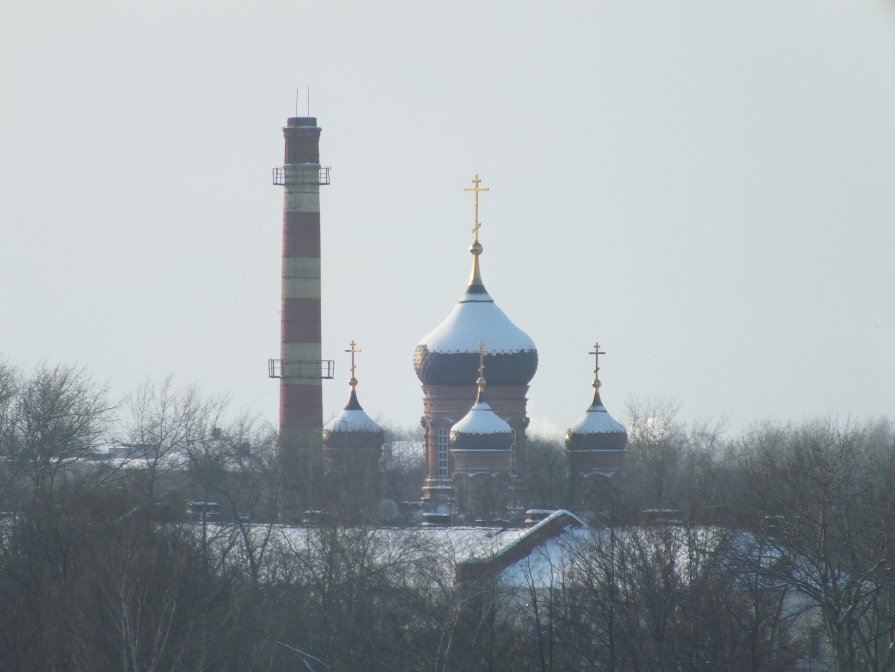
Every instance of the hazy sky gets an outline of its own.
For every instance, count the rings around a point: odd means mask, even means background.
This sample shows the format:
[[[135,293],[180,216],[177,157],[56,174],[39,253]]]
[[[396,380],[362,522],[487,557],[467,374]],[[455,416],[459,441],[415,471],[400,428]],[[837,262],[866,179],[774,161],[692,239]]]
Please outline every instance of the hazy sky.
[[[884,0],[621,0],[582,2],[73,2],[7,1],[0,6],[0,351],[9,362],[29,368],[39,361],[81,363],[122,397],[148,376],[193,382],[275,422],[279,387],[267,377],[267,358],[278,356],[282,188],[271,186],[271,168],[282,163],[284,120],[295,113],[295,91],[322,127],[321,160],[333,170],[322,199],[324,356],[336,360],[336,379],[323,387],[327,418],[347,401],[348,342],[358,339],[359,397],[370,415],[396,425],[416,425],[422,412],[421,391],[411,363],[415,344],[448,314],[465,287],[471,265],[472,197],[462,191],[477,172],[491,191],[481,198],[482,277],[493,298],[539,347],[540,365],[529,393],[533,429],[559,432],[575,422],[590,402],[593,340],[603,344],[603,401],[621,420],[626,400],[655,397],[680,402],[683,419],[727,416],[734,433],[756,419],[797,420],[830,413],[864,419],[895,413],[895,3]]]

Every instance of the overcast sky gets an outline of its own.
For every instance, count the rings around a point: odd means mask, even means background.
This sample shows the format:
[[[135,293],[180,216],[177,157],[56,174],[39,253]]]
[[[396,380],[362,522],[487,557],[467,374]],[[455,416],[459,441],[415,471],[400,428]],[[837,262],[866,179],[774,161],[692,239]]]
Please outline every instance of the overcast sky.
[[[336,360],[336,379],[323,387],[326,417],[347,402],[348,342],[359,341],[358,395],[369,414],[392,425],[416,426],[422,413],[421,390],[411,365],[415,344],[450,312],[469,278],[473,199],[462,191],[477,172],[491,191],[481,197],[483,281],[498,304],[538,344],[540,364],[529,393],[533,430],[559,433],[578,419],[591,400],[592,346],[597,338],[608,354],[601,363],[604,402],[620,420],[628,399],[661,398],[678,402],[684,419],[727,417],[731,433],[757,420],[795,420],[830,414],[869,420],[895,410],[895,9],[889,0],[615,0],[584,2],[124,2],[7,0],[0,9],[0,355],[27,369],[41,361],[82,364],[121,398],[149,376],[193,382],[275,422],[279,387],[267,377],[267,358],[278,356],[282,188],[271,186],[271,168],[282,163],[284,120],[307,107],[322,127],[321,162],[332,167],[332,183],[322,193],[324,357]]]

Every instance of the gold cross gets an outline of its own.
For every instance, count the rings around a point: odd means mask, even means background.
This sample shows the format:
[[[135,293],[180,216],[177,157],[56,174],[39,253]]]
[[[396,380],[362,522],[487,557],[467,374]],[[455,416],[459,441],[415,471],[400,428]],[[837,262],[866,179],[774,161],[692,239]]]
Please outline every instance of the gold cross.
[[[351,379],[350,384],[354,387],[357,383],[355,375],[356,366],[355,361],[355,354],[363,351],[356,348],[356,343],[353,339],[350,344],[350,349],[344,351],[351,353]]]
[[[599,371],[599,355],[605,355],[606,353],[600,350],[600,346],[597,341],[594,346],[595,350],[588,353],[595,356],[595,381],[599,381],[598,373]]]
[[[480,358],[480,364],[478,369],[479,375],[476,384],[480,393],[483,390],[486,383],[484,376],[484,372],[485,368],[484,363],[484,354],[489,351],[485,348],[485,344],[483,340],[480,341],[478,350]]]
[[[474,192],[475,196],[475,225],[472,231],[475,236],[475,240],[478,241],[478,232],[481,226],[478,217],[479,197],[479,193],[491,190],[487,187],[483,188],[480,187],[481,181],[477,173],[473,180],[474,188],[464,188],[464,192]]]
[[[486,349],[483,339],[479,344],[480,365],[478,370],[480,377],[484,377],[484,354],[491,351]]]

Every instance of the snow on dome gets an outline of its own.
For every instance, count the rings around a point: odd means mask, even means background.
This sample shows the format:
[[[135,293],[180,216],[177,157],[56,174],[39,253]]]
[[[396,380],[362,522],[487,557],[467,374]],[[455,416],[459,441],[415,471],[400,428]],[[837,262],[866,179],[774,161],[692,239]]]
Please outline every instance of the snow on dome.
[[[323,429],[328,432],[380,432],[382,431],[378,424],[374,421],[361,409],[352,410],[344,409],[325,425]]]
[[[491,383],[495,385],[528,385],[537,371],[538,355],[534,342],[528,335],[516,326],[496,304],[485,288],[480,275],[479,258],[483,250],[478,240],[478,222],[476,222],[476,239],[470,248],[474,260],[472,274],[465,293],[444,321],[420,340],[414,352],[414,369],[423,385],[461,386],[473,379],[477,370],[479,343],[484,342],[487,349],[486,359]]]
[[[484,340],[490,352],[496,354],[507,354],[536,351],[535,345],[531,338],[515,325],[510,320],[486,292],[476,293],[467,292],[444,321],[420,341],[420,346],[426,346],[429,352],[446,354],[455,353],[477,353],[480,340]]]
[[[458,433],[483,435],[490,434],[512,434],[513,431],[509,424],[498,416],[486,401],[477,401],[463,418],[453,425],[451,432],[451,437]]]
[[[574,425],[570,428],[569,432],[577,434],[594,434],[617,433],[626,433],[625,428],[610,415],[605,407],[601,403],[590,407],[582,418]]]
[[[597,392],[591,405],[583,417],[565,433],[565,447],[571,451],[624,451],[627,444],[627,433],[624,427],[611,416],[601,402],[599,392]]]
[[[528,385],[537,370],[538,354],[534,343],[529,336],[512,323],[481,286],[471,286],[446,319],[419,342],[414,353],[414,369],[421,382],[428,385],[464,385],[477,374],[479,343],[483,340],[488,351],[484,357],[489,371],[488,380],[495,385]]]
[[[356,392],[352,385],[349,401],[345,408],[324,426],[324,435],[343,432],[382,432],[381,427],[366,414],[359,403]]]

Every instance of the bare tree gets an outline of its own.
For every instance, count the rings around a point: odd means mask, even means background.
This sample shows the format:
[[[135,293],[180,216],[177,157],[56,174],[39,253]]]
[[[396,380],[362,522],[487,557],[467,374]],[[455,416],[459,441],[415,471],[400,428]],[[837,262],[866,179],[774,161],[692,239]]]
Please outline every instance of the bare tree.
[[[630,482],[640,484],[642,488],[640,508],[660,508],[668,506],[671,487],[676,478],[683,446],[683,431],[677,419],[679,404],[666,400],[649,399],[645,401],[628,400],[626,410],[629,440],[627,449],[626,476]]]
[[[525,499],[535,506],[547,508],[564,508],[569,506],[569,462],[562,444],[557,440],[552,440],[542,437],[530,437],[526,443],[526,457],[524,469],[519,475]]]
[[[24,464],[15,427],[15,407],[17,398],[20,392],[21,382],[19,372],[0,358],[0,506],[6,507],[13,503],[15,486],[21,474]]]
[[[228,531],[235,533],[241,561],[245,563],[253,586],[259,585],[261,571],[269,546],[277,509],[277,436],[273,428],[255,418],[243,415],[225,426],[213,426],[209,434],[198,434],[188,447],[189,471],[193,480],[199,484],[206,499],[213,498],[221,507],[221,512]],[[203,528],[207,522],[203,516]]]
[[[126,399],[125,441],[129,456],[136,464],[147,503],[151,505],[157,501],[159,483],[170,474],[185,467],[189,440],[202,431],[205,418],[214,404],[202,398],[195,385],[177,389],[173,383],[173,376],[169,376],[157,386],[149,379]]]
[[[59,476],[69,465],[88,456],[105,441],[115,407],[107,400],[107,388],[94,382],[84,369],[60,365],[52,367],[42,363],[22,383],[15,401],[12,416],[12,427],[7,439],[15,460],[21,460],[25,471],[35,489],[41,492],[51,492]]]
[[[829,419],[792,427],[766,426],[756,429],[742,441],[740,458],[750,486],[742,493],[743,511],[754,511],[752,525],[759,529],[762,515],[773,523],[772,538],[783,561],[772,568],[777,580],[784,581],[817,608],[837,670],[890,670],[895,664],[895,612],[891,598],[895,585],[890,565],[895,522],[889,512],[895,510],[895,496],[891,487],[895,474],[891,435],[872,425],[841,424]]]
[[[464,650],[457,643],[456,627],[459,619],[451,568],[445,569],[442,546],[427,543],[427,534],[405,529],[400,531],[331,525],[293,530],[285,536],[286,545],[271,558],[278,579],[277,608],[291,617],[279,623],[278,639],[308,652],[325,662],[333,672],[384,670],[456,670],[453,661]]]

